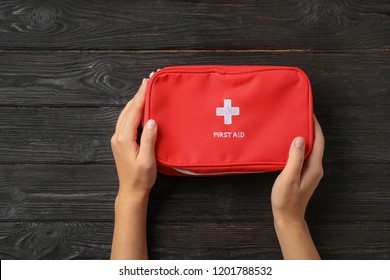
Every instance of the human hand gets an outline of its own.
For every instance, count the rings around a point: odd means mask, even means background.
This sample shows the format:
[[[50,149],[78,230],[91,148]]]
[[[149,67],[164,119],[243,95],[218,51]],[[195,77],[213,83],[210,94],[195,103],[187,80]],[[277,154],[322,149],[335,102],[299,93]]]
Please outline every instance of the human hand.
[[[155,182],[157,173],[155,154],[155,143],[157,135],[157,123],[153,120],[148,120],[141,135],[140,145],[136,142],[137,138],[137,130],[141,120],[148,80],[144,79],[138,91],[132,100],[125,106],[118,119],[115,132],[111,139],[111,144],[113,153],[115,160],[120,186],[118,196],[131,197],[143,197],[148,194]]]
[[[304,144],[304,139],[301,137],[297,137],[292,141],[289,152],[289,157],[286,165],[275,181],[272,191],[271,198],[275,229],[282,251],[284,259],[320,259],[319,255],[311,236],[305,220],[305,213],[307,205],[311,197],[323,175],[322,160],[324,148],[324,137],[320,126],[314,115],[314,143],[311,153],[305,161],[304,158],[305,151]]]
[[[294,224],[305,223],[305,213],[307,205],[311,197],[319,183],[323,175],[322,159],[324,148],[324,137],[320,125],[314,115],[314,143],[311,153],[305,161],[304,156],[305,151],[304,144],[304,139],[301,137],[297,137],[292,141],[289,152],[289,157],[286,165],[284,169],[277,178],[273,186],[271,197],[272,208],[275,224]]]
[[[147,79],[144,79],[137,93],[131,101],[125,106],[118,119],[115,132],[111,139],[112,150],[114,155],[120,185],[118,195],[115,201],[115,221],[111,255],[111,259],[148,259],[146,233],[146,226],[147,208],[149,193],[156,180],[157,172],[155,154],[155,143],[157,135],[157,126],[155,120],[148,120],[141,135],[140,145],[136,142],[137,138],[137,130],[141,120],[145,97],[147,84]]]

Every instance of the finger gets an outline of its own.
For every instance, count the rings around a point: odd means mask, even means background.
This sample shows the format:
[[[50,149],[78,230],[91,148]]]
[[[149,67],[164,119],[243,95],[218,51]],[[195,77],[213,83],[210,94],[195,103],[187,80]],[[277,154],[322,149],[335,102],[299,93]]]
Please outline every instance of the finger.
[[[141,162],[148,163],[154,163],[155,161],[155,144],[157,136],[157,125],[155,121],[151,119],[146,122],[146,123],[143,131],[141,135],[140,146],[139,155],[138,153],[138,158]]]
[[[320,126],[317,120],[314,115],[314,119],[315,133],[313,147],[311,153],[305,162],[304,167],[304,171],[302,174],[302,186],[312,187],[312,186],[316,187],[322,177],[323,173],[322,162],[324,150],[324,137]],[[315,184],[312,183],[315,182]]]
[[[126,113],[130,108],[133,102],[139,91],[139,89],[136,94],[134,96],[126,105],[122,111],[118,119],[116,127],[116,131],[122,127],[123,120],[123,116],[127,114]],[[145,79],[143,79],[143,80],[140,87],[143,85]],[[146,80],[148,80],[147,78]]]
[[[129,133],[130,140],[135,142],[137,137],[137,130],[142,116],[142,112],[144,107],[145,94],[146,94],[147,81],[148,80],[144,79],[138,91],[132,100],[132,102],[126,111],[125,111],[119,127],[120,133],[125,133],[125,134]]]
[[[126,114],[127,116],[128,111],[131,110],[132,104],[133,106],[134,101],[138,99],[137,97],[139,94],[141,88],[146,81],[144,78],[140,86],[140,87],[137,92],[133,97],[128,103],[123,110],[121,116],[120,121],[118,125],[118,129],[122,129],[123,125],[123,119]]]
[[[123,117],[131,106],[132,102],[133,104],[133,99],[131,99],[122,110],[119,116],[116,124],[116,129],[114,130],[118,131],[121,127],[122,121],[123,121]]]
[[[300,180],[300,176],[304,160],[304,156],[305,150],[304,145],[304,141],[303,137],[296,137],[292,142],[290,147],[288,160],[287,161],[286,165],[281,174],[281,176],[285,177],[285,179],[299,182]]]
[[[311,152],[309,156],[306,160],[305,165],[308,167],[321,167],[322,165],[322,161],[324,150],[324,136],[320,125],[317,119],[313,114],[314,118],[314,138],[313,147]]]

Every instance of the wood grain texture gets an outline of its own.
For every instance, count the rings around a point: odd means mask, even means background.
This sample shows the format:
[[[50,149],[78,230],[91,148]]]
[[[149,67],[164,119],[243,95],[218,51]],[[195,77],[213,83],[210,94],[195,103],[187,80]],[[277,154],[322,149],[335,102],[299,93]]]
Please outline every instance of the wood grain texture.
[[[0,165],[0,221],[112,221],[114,216],[114,201],[118,187],[115,165]],[[157,182],[151,193],[148,216],[150,223],[155,224],[170,222],[180,224],[190,221],[199,222],[272,221],[270,202],[271,189],[278,173],[272,173],[206,178],[184,178],[159,175]],[[336,222],[357,222],[362,221],[390,222],[390,190],[387,185],[390,180],[389,164],[328,164],[324,166],[325,176],[310,203],[307,216],[309,222],[318,224]]]
[[[234,223],[225,222],[215,223],[191,223],[187,225],[167,224],[160,224],[149,229],[149,243],[154,250],[150,251],[150,257],[157,259],[282,259],[278,242],[274,231],[272,222],[252,222],[248,223],[239,221]],[[390,236],[385,234],[390,228],[390,223],[366,223],[362,222],[354,223],[345,222],[341,224],[326,224],[309,226],[320,255],[324,259],[390,259]]]
[[[34,222],[9,222],[7,223],[0,223],[0,258],[3,259],[108,259],[111,246],[113,228],[113,224],[101,223],[73,223],[51,222],[46,223]]]
[[[200,223],[191,221],[184,223],[163,223],[149,226],[148,231],[149,255],[151,259],[281,259],[281,254],[272,223],[266,222],[212,222]],[[109,259],[113,227],[113,223],[105,223],[17,222],[0,223],[0,259]],[[316,242],[321,257],[325,259],[390,259],[389,236],[383,233],[390,231],[390,223],[361,222],[360,223],[327,224],[311,226],[311,232]]]
[[[389,93],[390,83],[390,53],[386,51],[380,52],[335,52],[331,53],[315,52],[282,52],[252,51],[248,52],[236,51],[217,52],[213,51],[199,52],[148,52],[144,53],[130,52],[64,52],[60,51],[52,52],[26,52],[0,51],[0,106],[124,106],[137,90],[143,77],[147,77],[151,71],[169,65],[219,64],[248,65],[288,65],[301,67],[307,73],[311,80],[315,105],[390,105]]]
[[[120,112],[121,107],[81,108],[25,108],[3,107],[0,111],[0,130],[3,134],[0,138],[0,164],[34,163],[113,163],[110,140],[115,128],[115,124]],[[390,141],[390,128],[388,124],[390,120],[390,112],[388,104],[383,106],[340,106],[334,107],[323,106],[315,108],[315,112],[322,126],[327,141],[324,162],[335,163],[390,163],[390,151],[387,146]]]
[[[385,0],[365,1],[350,1],[346,0],[334,1],[298,1],[294,0],[252,1],[217,2],[213,1],[190,1],[180,2],[172,0],[154,1],[68,1],[2,1],[0,5],[0,49],[114,49],[234,49],[331,49],[336,50],[345,49],[390,48],[389,2]]]
[[[0,109],[0,129],[3,133],[0,139],[1,147],[0,146],[1,163],[43,163],[48,162],[55,163],[59,158],[59,162],[66,163],[70,163],[81,162],[85,163],[98,162],[113,162],[110,143],[110,139],[115,129],[116,120],[120,112],[120,108],[13,108],[5,107]]]

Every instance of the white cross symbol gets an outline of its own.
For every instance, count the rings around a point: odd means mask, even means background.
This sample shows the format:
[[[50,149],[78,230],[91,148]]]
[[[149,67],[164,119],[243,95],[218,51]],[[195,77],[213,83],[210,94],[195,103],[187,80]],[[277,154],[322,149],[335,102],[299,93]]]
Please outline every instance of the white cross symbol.
[[[224,123],[225,125],[230,124],[232,124],[232,116],[238,116],[240,113],[240,108],[238,107],[231,107],[231,99],[224,99],[224,107],[217,107],[216,110],[216,115],[219,116],[224,116]]]

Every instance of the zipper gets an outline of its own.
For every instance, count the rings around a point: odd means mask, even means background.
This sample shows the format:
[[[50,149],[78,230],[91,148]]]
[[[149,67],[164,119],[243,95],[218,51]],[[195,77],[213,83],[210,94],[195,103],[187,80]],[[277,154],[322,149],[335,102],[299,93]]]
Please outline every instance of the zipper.
[[[152,71],[149,75],[149,78],[152,78],[156,72],[160,71],[162,69],[157,69],[156,71]]]
[[[189,66],[171,66],[165,67],[162,69],[158,69],[154,71],[153,71],[149,74],[149,78],[152,78],[158,71],[163,70],[169,70],[178,71],[180,70],[184,72],[192,72],[201,73],[204,71],[213,71],[217,73],[223,74],[230,73],[230,68],[234,68],[237,66],[231,65],[191,65]],[[241,74],[260,71],[267,70],[292,70],[290,69],[295,68],[297,67],[285,66],[257,66],[243,65],[245,66],[253,69],[248,69],[242,72],[239,72],[233,71],[233,75],[235,73],[241,73]]]
[[[185,68],[186,69],[191,69],[193,66],[196,70],[200,71],[209,70],[215,70],[216,72],[222,72],[219,70],[217,69],[221,66],[215,65],[193,65],[191,66],[171,66],[163,68],[163,69],[172,70],[176,70]],[[163,70],[161,69],[156,69],[158,70],[152,71],[149,75],[150,80],[158,71]],[[226,73],[226,70],[221,71],[224,73]]]
[[[264,173],[264,171],[255,172],[251,171],[247,171],[229,172],[224,172],[206,173],[196,173],[188,170],[176,168],[172,167],[172,169],[178,172],[186,175],[195,176],[201,176],[220,175],[236,175],[241,174],[260,173]]]
[[[215,70],[216,72],[220,72],[222,71],[218,70],[218,66],[212,65],[196,65],[192,66],[171,66],[163,68],[164,69],[171,70],[177,70],[185,68],[186,69],[191,69],[192,67],[196,68],[197,71],[211,70]],[[154,71],[152,71],[149,75],[150,80],[158,71],[162,70],[162,69],[158,69]],[[226,69],[221,72],[226,73]]]

